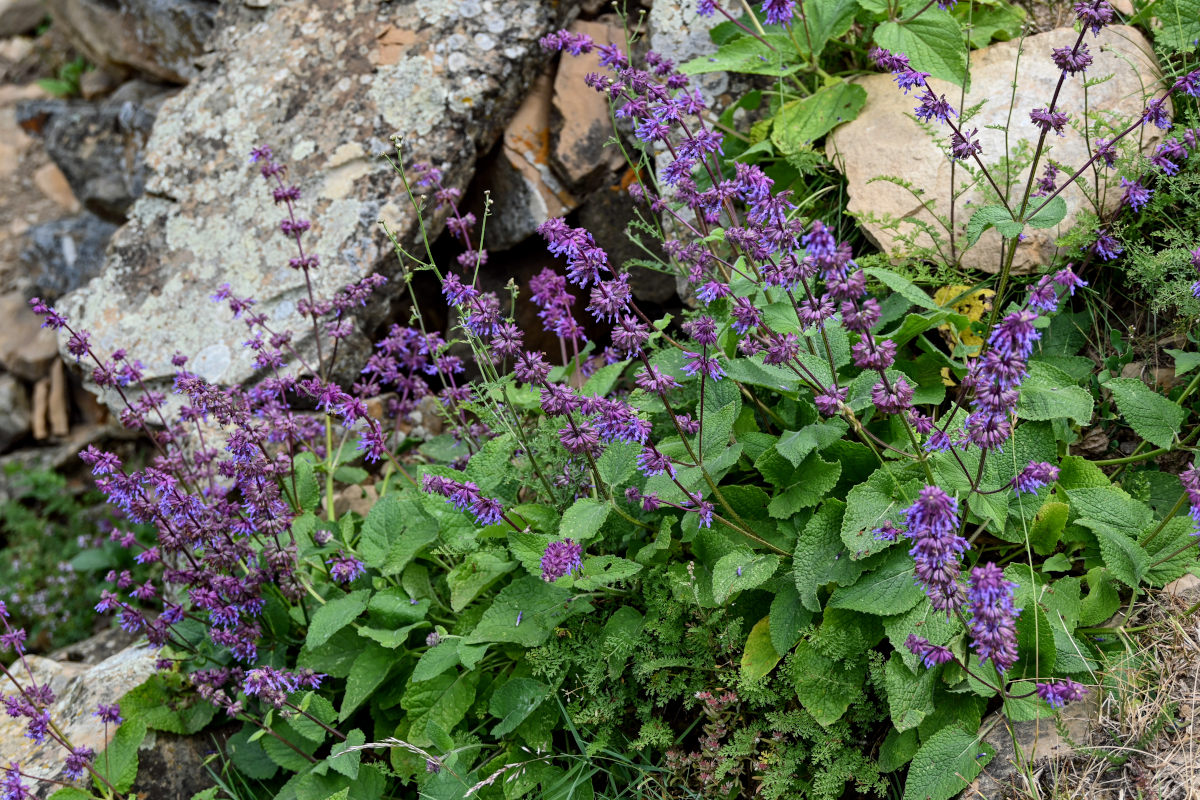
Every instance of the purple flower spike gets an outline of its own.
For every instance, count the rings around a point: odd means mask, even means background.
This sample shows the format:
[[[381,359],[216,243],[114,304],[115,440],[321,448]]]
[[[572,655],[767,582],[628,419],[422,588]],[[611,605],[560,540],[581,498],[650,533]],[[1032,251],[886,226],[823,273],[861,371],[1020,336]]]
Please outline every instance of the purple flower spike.
[[[789,24],[793,16],[795,0],[765,0],[762,4],[762,9],[765,15],[766,23],[770,25],[785,25]]]
[[[959,555],[970,547],[965,538],[958,535],[958,501],[936,486],[926,486],[921,489],[918,499],[905,513],[909,536],[915,543],[909,551],[916,563],[915,572],[917,582],[925,591],[935,609],[949,611],[961,607],[963,600],[958,580],[960,570]]]
[[[554,541],[547,544],[541,560],[542,577],[544,581],[552,582],[565,575],[582,570],[582,546],[569,538],[559,541]]]
[[[330,568],[330,576],[338,583],[345,584],[353,581],[365,573],[364,563],[353,557],[345,555],[341,550],[338,555],[326,561]]]
[[[992,562],[984,566],[972,569],[967,590],[968,603],[972,614],[970,626],[974,647],[981,661],[991,660],[999,672],[1003,673],[1017,661],[1015,622],[1020,610],[1013,607],[1013,594],[1016,584],[1004,579],[1003,571]]]
[[[1127,205],[1135,211],[1140,211],[1149,201],[1153,193],[1152,189],[1142,186],[1140,180],[1129,181],[1122,176],[1120,185],[1125,189],[1121,199],[1122,205]]]
[[[1037,696],[1047,702],[1051,707],[1060,708],[1071,702],[1079,701],[1087,694],[1084,686],[1074,681],[1068,679],[1060,681],[1041,683],[1036,683],[1036,690]]]
[[[120,714],[120,708],[118,703],[108,705],[104,704],[99,704],[96,711],[92,715],[98,717],[102,722],[112,724],[119,724],[124,721]]]

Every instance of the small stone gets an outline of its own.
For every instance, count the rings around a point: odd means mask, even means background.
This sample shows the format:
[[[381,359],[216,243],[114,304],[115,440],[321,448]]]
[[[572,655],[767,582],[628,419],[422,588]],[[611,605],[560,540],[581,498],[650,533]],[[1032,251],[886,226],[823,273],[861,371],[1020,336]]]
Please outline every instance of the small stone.
[[[608,103],[606,96],[588,87],[583,80],[589,72],[607,72],[600,66],[598,53],[580,56],[561,54],[554,84],[554,108],[561,122],[551,153],[557,171],[569,188],[576,192],[593,189],[602,181],[603,173],[613,168],[612,157],[614,153],[620,158],[619,150],[606,148],[606,143],[613,135]],[[624,31],[617,26],[593,22],[576,21],[569,28],[570,32],[589,35],[598,45],[613,43],[624,45]]]
[[[39,380],[34,384],[32,395],[31,428],[34,439],[40,441],[47,439],[49,435],[48,420],[50,385],[50,379],[46,377]]]
[[[50,374],[50,383],[48,397],[48,418],[51,434],[57,437],[63,437],[69,435],[69,419],[70,411],[64,367],[62,362],[59,358],[53,362]]]
[[[54,163],[47,163],[38,168],[33,175],[33,181],[36,187],[47,197],[68,213],[77,213],[81,207],[73,192],[63,172]]]
[[[47,15],[46,9],[42,0],[0,0],[0,37],[11,37],[30,32],[38,26]]]
[[[85,71],[79,78],[80,94],[84,100],[91,101],[112,93],[120,86],[124,79],[124,75],[107,67]]]
[[[28,36],[17,36],[0,41],[0,59],[14,64],[24,60],[34,49],[34,40]]]
[[[0,452],[4,451],[27,435],[31,428],[31,417],[29,399],[23,384],[11,374],[0,374]]]
[[[0,296],[0,320],[4,321],[0,328],[0,367],[29,382],[34,382],[47,375],[51,364],[57,358],[57,337],[51,329],[41,327],[42,319],[30,309],[24,295],[18,291]]]

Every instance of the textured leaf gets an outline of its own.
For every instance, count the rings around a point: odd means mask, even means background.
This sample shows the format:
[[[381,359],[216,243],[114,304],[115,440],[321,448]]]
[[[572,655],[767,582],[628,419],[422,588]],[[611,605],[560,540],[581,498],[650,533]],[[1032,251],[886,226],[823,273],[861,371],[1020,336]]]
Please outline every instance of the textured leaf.
[[[152,675],[143,683],[127,693],[120,700],[121,710],[126,719],[138,718],[149,728],[165,731],[179,735],[189,735],[198,732],[212,720],[215,710],[213,705],[194,694],[184,694],[179,691],[180,678],[171,674],[157,673]]]
[[[300,708],[307,714],[328,725],[334,722],[336,718],[336,714],[330,701],[322,696],[310,691],[306,693],[299,703]],[[319,745],[325,740],[327,733],[318,723],[301,714],[296,714],[288,719],[290,727],[310,742]]]
[[[1175,375],[1178,377],[1200,366],[1200,352],[1191,352],[1175,349],[1165,349],[1164,351],[1174,359],[1174,363]]]
[[[878,567],[864,574],[852,585],[836,589],[830,598],[828,607],[848,609],[883,616],[889,616],[904,613],[916,606],[924,596],[922,589],[916,585],[914,575],[915,565],[911,556],[902,548],[896,548],[889,553]]]
[[[427,746],[433,743],[426,731],[431,721],[444,731],[450,731],[463,719],[474,700],[480,673],[472,671],[460,674],[453,672],[445,673],[430,681],[409,685],[399,705],[408,713],[408,741],[418,746]]]
[[[455,566],[445,577],[451,593],[451,610],[458,613],[495,581],[517,567],[517,563],[504,559],[489,551],[478,551],[471,554],[461,563]]]
[[[821,612],[818,591],[820,587],[835,581],[842,585],[848,585],[858,578],[862,571],[862,563],[849,558],[839,536],[846,505],[839,500],[828,500],[820,507],[798,537],[793,556],[793,576],[801,603],[810,612]]]
[[[739,390],[731,380],[707,381],[704,402],[704,416],[699,445],[701,453],[706,462],[716,461],[724,452],[730,450],[730,437],[733,426],[741,410],[741,398]]]
[[[366,736],[361,729],[355,728],[346,734],[346,740],[333,743],[329,756],[326,760],[330,768],[353,780],[358,777],[362,751],[350,750],[350,748],[363,745],[366,741]]]
[[[549,686],[530,678],[514,677],[505,682],[492,696],[489,705],[489,713],[502,720],[491,729],[491,736],[499,738],[515,730],[549,695]]]
[[[784,105],[775,117],[771,138],[780,153],[789,154],[798,152],[808,147],[838,125],[856,119],[866,101],[867,93],[860,85],[846,82],[840,82],[833,85],[824,87],[807,97]]]
[[[754,588],[764,583],[772,577],[780,562],[780,557],[773,554],[756,554],[751,551],[739,549],[720,558],[714,566],[712,581],[714,602],[722,604],[735,592]]]
[[[1100,487],[1072,489],[1066,492],[1073,510],[1080,516],[1097,521],[1125,533],[1126,537],[1134,537],[1150,524],[1153,518],[1153,511],[1143,503],[1130,497],[1125,491],[1113,486]]]
[[[465,643],[508,642],[529,647],[539,646],[547,640],[554,626],[569,614],[587,607],[585,602],[569,602],[572,592],[567,589],[531,576],[515,580],[501,590],[476,627],[465,639]]]
[[[862,696],[866,669],[864,662],[842,663],[823,656],[807,641],[801,640],[788,664],[788,672],[801,704],[824,727],[830,726],[843,716],[852,702]]]
[[[233,764],[241,775],[258,780],[266,780],[271,778],[278,772],[279,766],[267,755],[262,746],[260,740],[251,741],[249,737],[250,731],[245,728],[230,737],[225,746],[225,751]]]
[[[914,756],[908,772],[903,800],[949,800],[967,787],[996,754],[994,748],[979,737],[956,726],[951,726],[938,731],[922,744]]]
[[[1194,50],[1200,37],[1200,0],[1161,0],[1150,7],[1161,25],[1155,37],[1155,43],[1160,46],[1174,50],[1187,51]]]
[[[1127,378],[1116,378],[1105,383],[1104,387],[1110,390],[1123,417],[1138,435],[1160,448],[1169,448],[1174,445],[1186,415],[1184,409],[1160,394],[1152,390],[1139,380]]]
[[[316,478],[311,454],[304,453],[293,460],[298,510],[303,511],[313,511],[320,502],[320,487]]]
[[[775,446],[776,451],[791,463],[792,467],[799,467],[810,453],[822,450],[841,438],[847,432],[848,426],[840,417],[835,419],[809,424],[799,431],[782,431]]]
[[[425,681],[436,677],[448,669],[459,664],[458,645],[458,640],[444,640],[422,654],[412,674],[411,679],[414,683]]]
[[[390,669],[397,661],[396,654],[384,647],[368,644],[356,657],[347,680],[346,687],[339,713],[339,720],[345,720],[366,700],[370,697],[372,692],[381,685],[388,676]]]
[[[900,654],[905,664],[914,672],[918,669],[919,659],[905,647],[905,642],[910,634],[921,636],[937,646],[945,646],[962,631],[962,623],[955,617],[948,617],[945,612],[934,610],[928,598],[923,598],[915,607],[903,614],[883,618],[886,634],[896,653]]]
[[[858,9],[858,0],[808,0],[804,6],[804,12],[807,16],[808,30],[808,37],[797,35],[801,48],[806,52],[811,52],[813,56],[819,57],[826,43],[847,33]],[[811,37],[811,48],[807,46]]]
[[[1049,228],[1059,224],[1065,218],[1067,207],[1064,198],[1060,195],[1048,202],[1026,221],[1030,227],[1041,229]]]
[[[122,793],[128,791],[136,778],[138,767],[138,751],[147,734],[147,725],[138,719],[128,719],[119,726],[106,747],[93,758],[92,766],[98,776],[103,776],[109,784]],[[93,776],[93,784],[103,793],[105,788],[97,776]]]
[[[1159,527],[1156,525],[1147,529],[1138,537],[1152,564],[1175,553],[1174,557],[1152,568],[1148,568],[1144,578],[1152,586],[1163,586],[1185,574],[1196,561],[1195,547],[1186,546],[1195,542],[1193,536],[1197,525],[1189,515],[1173,517],[1163,527],[1152,540],[1146,543],[1150,535]]]
[[[1090,592],[1081,599],[1079,624],[1086,626],[1098,625],[1109,619],[1120,607],[1121,603],[1119,594],[1111,573],[1105,567],[1097,567],[1088,571],[1086,579]]]
[[[636,459],[642,447],[636,443],[622,442],[613,442],[608,444],[603,453],[596,459],[597,469],[602,480],[610,487],[616,487],[624,484],[636,472]]]
[[[1022,419],[1043,421],[1068,418],[1074,420],[1076,424],[1085,425],[1091,420],[1093,409],[1093,399],[1090,393],[1078,386],[1071,376],[1059,369],[1043,362],[1034,361],[1029,364],[1029,376],[1021,387],[1017,415]]]
[[[929,9],[916,18],[906,22],[885,22],[876,29],[874,38],[877,45],[893,51],[908,54],[913,68],[961,86],[966,81],[967,67],[966,52],[962,30],[959,24],[948,12],[937,9]]]
[[[815,452],[810,454],[794,471],[790,478],[788,485],[781,487],[768,505],[768,512],[772,518],[786,519],[791,517],[799,511],[817,505],[828,496],[829,492],[837,483],[841,473],[841,465],[837,462],[826,462]]]
[[[573,538],[577,542],[582,542],[594,537],[600,529],[608,515],[610,509],[609,505],[605,502],[589,498],[580,498],[564,512],[559,531],[561,536]]]
[[[929,310],[939,310],[938,304],[923,290],[906,277],[889,269],[874,267],[869,267],[864,270],[866,274],[880,281],[914,305]]]
[[[728,72],[774,76],[779,77],[788,75],[799,69],[796,49],[787,35],[780,33],[766,33],[764,43],[751,36],[737,37],[721,45],[715,55],[697,57],[677,67],[684,74],[691,75],[715,72]]]
[[[769,631],[773,645],[779,655],[787,655],[799,639],[800,631],[811,621],[812,613],[801,604],[799,594],[794,585],[785,584],[777,591],[770,608],[770,622]]]
[[[900,653],[894,651],[885,668],[885,685],[892,722],[897,731],[901,732],[915,728],[934,710],[932,689],[935,673],[922,667],[916,675],[906,666]]]
[[[602,555],[588,558],[584,560],[581,572],[574,577],[574,587],[580,590],[588,591],[630,578],[641,570],[642,566],[630,560],[610,555]]]
[[[424,547],[438,538],[438,522],[415,500],[390,493],[375,503],[364,521],[358,548],[360,555],[367,566],[379,569],[386,575],[399,574],[413,557]]]
[[[879,468],[863,483],[856,486],[848,493],[846,510],[841,529],[841,538],[855,559],[860,559],[888,548],[892,543],[876,539],[872,531],[886,521],[901,522],[904,510],[915,500],[915,495],[910,499],[896,499],[896,495],[903,496],[904,485],[897,486],[896,466]]]
[[[751,630],[748,636],[741,662],[742,675],[748,680],[755,681],[766,676],[775,666],[781,660],[781,656],[772,643],[770,628],[770,617],[768,616],[758,621]]]
[[[318,647],[328,641],[332,636],[359,616],[366,608],[371,594],[370,590],[362,589],[341,597],[330,600],[318,608],[312,616],[306,639],[306,646],[310,649]]]

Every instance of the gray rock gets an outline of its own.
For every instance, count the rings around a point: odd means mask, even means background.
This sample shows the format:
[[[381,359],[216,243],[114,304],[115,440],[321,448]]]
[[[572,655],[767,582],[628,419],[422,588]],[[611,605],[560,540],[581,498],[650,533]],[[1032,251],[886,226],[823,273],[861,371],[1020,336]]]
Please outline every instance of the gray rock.
[[[50,302],[82,286],[102,271],[105,249],[118,226],[88,213],[36,225],[28,231],[28,246],[22,251],[21,258],[31,276],[37,293]]]
[[[27,102],[18,107],[17,120],[24,128],[40,132],[49,155],[65,175],[74,195],[88,211],[112,222],[122,223],[134,201],[143,193],[145,180],[144,150],[159,107],[173,92],[160,86],[133,80],[100,104],[79,101],[49,100]]]
[[[115,732],[115,727],[103,723],[93,715],[98,705],[116,703],[126,693],[141,684],[153,673],[157,651],[143,645],[125,649],[95,665],[57,661],[37,656],[25,656],[34,678],[39,684],[48,683],[57,698],[50,708],[51,718],[75,747],[90,747],[97,753],[101,752]],[[49,738],[40,745],[24,737],[26,720],[5,717],[0,720],[0,753],[4,754],[5,762],[14,761],[20,764],[23,772],[33,777],[63,780],[63,753],[60,745]],[[41,781],[30,781],[36,797],[47,797],[60,787]],[[23,681],[28,682],[28,675],[19,672]]]
[[[31,420],[29,398],[24,385],[11,374],[0,373],[0,452],[4,451],[27,435],[31,428]]]
[[[901,239],[913,235],[918,246],[931,246],[932,239],[911,222],[918,220],[941,229],[939,221],[904,186],[872,179],[889,175],[904,180],[942,215],[949,215],[950,163],[947,153],[912,119],[916,93],[904,95],[887,74],[874,74],[860,80],[869,97],[858,118],[835,129],[827,139],[826,155],[848,177],[849,211],[857,216],[866,233],[884,251],[897,257],[911,249]],[[970,108],[982,102],[981,111],[969,120],[968,128],[978,128],[984,163],[992,166],[1005,155],[1005,128],[1009,123],[1009,93],[1019,46],[1023,48],[1007,143],[1014,150],[1022,139],[1036,145],[1039,130],[1028,120],[1031,109],[1048,104],[1061,74],[1049,58],[1052,48],[1072,46],[1079,35],[1073,28],[1061,28],[1018,41],[999,43],[972,53],[972,86],[963,103],[958,103],[959,89],[944,81],[930,80],[931,86],[953,100],[956,107]],[[1138,31],[1128,26],[1109,26],[1096,38],[1085,38],[1095,59],[1086,76],[1091,81],[1111,74],[1111,79],[1089,87],[1087,101],[1093,115],[1101,114],[1120,129],[1142,113],[1147,95],[1160,83],[1161,73],[1148,40]],[[1052,260],[1056,252],[1054,241],[1072,226],[1080,210],[1091,207],[1077,184],[1062,193],[1069,211],[1058,227],[1025,230],[1026,240],[1017,247],[1013,269],[1024,272]],[[1090,157],[1083,136],[1068,127],[1064,137],[1048,136],[1048,157],[1068,168],[1059,178],[1059,184]],[[1000,264],[1001,237],[991,228],[963,257],[964,266],[995,272]],[[956,239],[965,243],[964,230],[972,212],[984,204],[984,193],[972,187],[959,197],[955,217]],[[1058,107],[1080,121],[1083,107],[1083,80],[1077,76],[1064,83]],[[1111,183],[1104,195],[1105,209],[1114,210],[1122,194],[1111,171],[1100,170],[1101,178]],[[1144,152],[1150,152],[1163,135],[1151,125],[1140,134]],[[1020,203],[1025,178],[1020,178],[1010,200]],[[961,185],[968,179],[959,168],[955,179]],[[998,96],[995,87],[1007,87]],[[949,134],[941,127],[937,135]]]
[[[716,54],[717,48],[710,35],[710,30],[726,20],[722,15],[714,14],[709,17],[702,17],[695,12],[695,0],[657,0],[651,7],[649,18],[651,49],[669,58],[678,65],[697,57]],[[710,102],[730,88],[730,76],[723,71],[696,76],[692,79],[702,89],[705,99]]]
[[[62,26],[73,44],[95,64],[141,73],[169,83],[185,83],[198,73],[197,62],[214,27],[214,17],[219,5],[218,0],[45,0],[56,26]]]
[[[4,38],[21,35],[33,30],[45,18],[47,13],[45,3],[40,0],[0,0],[0,38]]]
[[[403,163],[424,160],[443,168],[447,185],[464,187],[478,153],[490,147],[546,58],[536,40],[561,24],[570,3],[423,0],[405,4],[323,1],[274,3],[264,12],[229,3],[221,7],[211,66],[161,108],[146,152],[147,188],[112,241],[102,275],[60,304],[104,352],[121,346],[145,363],[148,380],[167,379],[175,372],[169,360],[176,350],[193,356],[192,367],[209,380],[240,383],[253,377],[252,357],[242,346],[246,327],[207,299],[226,281],[237,296],[253,296],[274,329],[294,329],[301,352],[312,354],[311,331],[295,310],[305,291],[303,275],[287,267],[294,247],[276,231],[280,214],[248,154],[255,145],[272,145],[303,192],[298,211],[313,222],[306,247],[323,260],[313,276],[316,293],[325,296],[375,270],[395,274],[399,262],[376,220],[385,219],[403,245],[416,247],[419,229],[399,178],[381,157],[393,133],[404,137]]]

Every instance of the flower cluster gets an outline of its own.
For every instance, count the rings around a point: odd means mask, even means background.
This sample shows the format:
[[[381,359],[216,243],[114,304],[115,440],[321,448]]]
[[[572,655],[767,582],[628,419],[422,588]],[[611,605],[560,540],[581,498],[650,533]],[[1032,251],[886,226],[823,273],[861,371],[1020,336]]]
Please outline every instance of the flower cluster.
[[[971,613],[970,626],[972,642],[981,662],[991,660],[999,672],[1003,673],[1017,661],[1015,621],[1020,611],[1013,606],[1013,594],[1016,584],[1005,579],[1003,571],[993,563],[989,563],[971,570],[967,593],[968,605]]]
[[[922,586],[935,609],[949,613],[960,608],[964,600],[958,581],[961,568],[959,556],[969,548],[967,541],[959,534],[958,501],[936,486],[926,486],[921,489],[917,501],[905,511],[907,534],[914,543],[909,552],[914,557],[916,582]]]
[[[582,570],[582,546],[568,537],[560,541],[553,541],[547,544],[540,562],[542,578],[548,582],[553,582],[559,578]]]
[[[473,514],[480,525],[490,525],[504,520],[504,510],[502,504],[496,499],[483,496],[476,484],[470,481],[459,481],[428,473],[422,476],[421,488],[425,492],[442,496],[460,511],[468,510]]]

